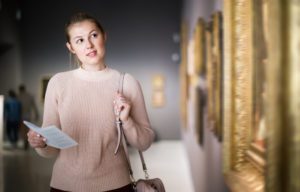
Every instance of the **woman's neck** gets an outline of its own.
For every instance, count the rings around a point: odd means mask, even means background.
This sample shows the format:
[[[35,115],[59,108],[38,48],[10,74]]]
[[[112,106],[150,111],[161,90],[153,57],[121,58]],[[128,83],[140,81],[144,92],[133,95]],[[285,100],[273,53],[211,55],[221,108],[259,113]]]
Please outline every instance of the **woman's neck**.
[[[106,68],[106,65],[103,63],[99,64],[95,64],[89,65],[82,64],[81,67],[83,69],[87,71],[100,71]]]

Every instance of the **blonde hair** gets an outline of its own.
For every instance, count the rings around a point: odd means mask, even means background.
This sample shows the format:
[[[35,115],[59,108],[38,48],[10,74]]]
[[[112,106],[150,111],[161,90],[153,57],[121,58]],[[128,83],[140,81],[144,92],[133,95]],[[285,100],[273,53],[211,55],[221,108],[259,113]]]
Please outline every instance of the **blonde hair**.
[[[71,41],[70,40],[69,32],[69,28],[74,24],[85,21],[87,21],[87,20],[95,24],[102,34],[106,34],[105,33],[104,29],[97,19],[93,17],[86,13],[82,12],[78,12],[71,16],[69,20],[65,25],[65,34],[67,42]]]

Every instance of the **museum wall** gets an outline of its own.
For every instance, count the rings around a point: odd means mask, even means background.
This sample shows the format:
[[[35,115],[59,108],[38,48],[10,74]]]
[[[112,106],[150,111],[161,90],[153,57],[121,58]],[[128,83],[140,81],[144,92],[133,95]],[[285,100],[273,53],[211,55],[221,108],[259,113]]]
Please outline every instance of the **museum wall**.
[[[197,107],[192,100],[193,91],[189,86],[188,91],[189,96],[187,100],[187,115],[186,124],[183,124],[181,130],[184,142],[187,152],[190,164],[190,168],[193,180],[195,191],[200,192],[224,192],[228,191],[227,187],[225,183],[222,171],[222,141],[214,133],[211,129],[211,125],[205,120],[202,132],[202,141],[200,142],[197,134],[196,125],[196,119],[201,117],[195,117],[195,107]],[[188,0],[184,2],[181,21],[187,25],[187,43],[193,41],[195,26],[196,28],[198,18],[203,18],[206,23],[212,20],[212,14],[217,11],[222,11],[223,7],[223,0],[217,0],[213,1],[207,0]],[[193,63],[194,52],[188,50],[187,63],[189,69]],[[207,115],[203,118],[207,120]],[[207,112],[207,108],[204,109]]]
[[[149,0],[143,2],[132,0],[122,2],[110,1],[89,1],[89,3],[82,1],[39,1],[29,0],[21,4],[22,12],[22,17],[20,21],[21,47],[22,58],[21,62],[17,52],[7,54],[4,59],[9,60],[11,66],[4,71],[1,70],[1,80],[5,78],[8,83],[5,83],[3,90],[9,87],[16,87],[21,81],[25,83],[29,91],[33,93],[39,106],[39,111],[42,112],[42,80],[51,76],[58,72],[73,69],[69,62],[69,54],[65,46],[64,24],[72,12],[80,10],[86,11],[94,15],[99,18],[107,32],[107,54],[106,61],[109,67],[117,69],[131,74],[139,80],[142,86],[151,123],[157,134],[157,139],[180,139],[179,102],[178,72],[179,60],[179,41],[181,0],[174,1],[168,0],[162,2]],[[161,74],[165,80],[164,92],[165,98],[164,104],[160,107],[153,107],[152,102],[153,87],[152,86],[152,77],[157,74]],[[11,35],[15,38],[14,33],[6,32],[6,35]]]
[[[21,55],[20,50],[19,27],[19,21],[16,16],[16,4],[11,1],[3,1],[0,10],[0,75],[0,95],[6,95],[9,89],[16,89],[21,80]]]

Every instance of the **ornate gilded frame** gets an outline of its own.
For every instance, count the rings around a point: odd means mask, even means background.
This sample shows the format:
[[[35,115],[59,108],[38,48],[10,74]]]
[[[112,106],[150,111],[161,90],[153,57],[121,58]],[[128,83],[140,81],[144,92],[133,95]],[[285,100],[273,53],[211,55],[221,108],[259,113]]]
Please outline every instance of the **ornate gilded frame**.
[[[187,64],[187,60],[188,54],[187,56],[188,42],[188,36],[187,31],[188,33],[188,27],[186,23],[187,22],[182,22],[181,27],[181,35],[180,39],[181,53],[181,62],[179,70],[180,84],[180,108],[181,116],[182,128],[187,129],[188,125],[187,124],[187,106],[189,86],[188,79]]]
[[[265,157],[266,163],[262,170],[255,166],[247,157],[247,153],[251,147],[251,128],[253,115],[251,111],[253,98],[252,89],[253,55],[252,36],[253,28],[251,18],[253,17],[252,6],[253,1],[247,0],[230,0],[224,2],[224,26],[225,64],[224,73],[225,77],[224,104],[224,164],[223,169],[226,181],[231,191],[246,191],[291,192],[300,191],[300,109],[300,53],[300,22],[300,1],[269,0],[269,37],[271,40],[268,45],[269,55],[269,64],[266,71],[267,94],[266,111],[267,137],[266,153]],[[257,155],[259,152],[253,152]]]
[[[264,177],[262,173],[257,170],[249,160],[247,160],[246,152],[250,147],[251,138],[252,106],[252,66],[253,62],[252,57],[252,30],[253,28],[251,19],[253,15],[252,8],[252,1],[248,0],[230,0],[224,2],[224,51],[224,63],[224,113],[224,167],[225,179],[231,191],[243,191],[245,192],[264,191]]]

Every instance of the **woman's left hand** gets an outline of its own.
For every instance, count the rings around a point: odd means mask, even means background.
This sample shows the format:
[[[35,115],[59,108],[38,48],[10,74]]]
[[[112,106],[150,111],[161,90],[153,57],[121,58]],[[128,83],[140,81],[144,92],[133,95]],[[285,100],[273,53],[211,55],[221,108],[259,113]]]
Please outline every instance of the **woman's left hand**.
[[[131,104],[129,100],[124,97],[125,96],[119,93],[118,92],[114,101],[114,111],[116,115],[119,114],[120,114],[120,117],[121,121],[127,121],[128,119],[131,107]]]

